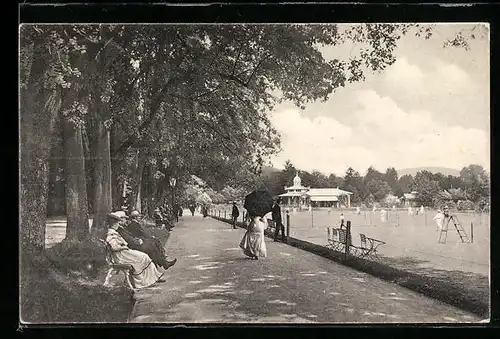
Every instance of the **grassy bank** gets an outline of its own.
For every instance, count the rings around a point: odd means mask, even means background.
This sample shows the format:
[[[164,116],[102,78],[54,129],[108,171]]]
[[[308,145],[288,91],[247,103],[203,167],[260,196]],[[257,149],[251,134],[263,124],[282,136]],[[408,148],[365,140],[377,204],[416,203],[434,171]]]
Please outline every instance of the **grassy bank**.
[[[377,262],[354,257],[344,260],[343,253],[322,246],[298,239],[290,238],[289,245],[305,250],[366,273],[415,291],[432,298],[436,299],[486,318],[489,316],[489,282],[487,276],[467,272],[417,268],[418,264],[415,259],[410,257],[398,258],[380,258]],[[223,218],[213,217],[218,220],[230,223],[231,221]],[[271,237],[275,236],[266,230],[266,236]],[[238,222],[238,226],[245,228],[244,224]]]
[[[106,288],[102,286],[103,267],[91,270],[61,269],[61,265],[67,264],[71,260],[67,257],[60,261],[54,261],[54,253],[46,252],[36,256],[30,256],[24,259],[21,266],[21,321],[27,323],[119,322],[126,322],[134,304],[133,291],[124,287],[116,287]]]
[[[105,248],[97,239],[90,239],[83,242],[70,242],[64,241],[38,254],[25,256],[21,262],[20,273],[21,321],[25,323],[126,323],[135,303],[133,291],[121,284],[110,287],[102,287],[108,268],[105,258]],[[150,233],[156,236],[164,246],[169,236],[169,231],[148,228]]]

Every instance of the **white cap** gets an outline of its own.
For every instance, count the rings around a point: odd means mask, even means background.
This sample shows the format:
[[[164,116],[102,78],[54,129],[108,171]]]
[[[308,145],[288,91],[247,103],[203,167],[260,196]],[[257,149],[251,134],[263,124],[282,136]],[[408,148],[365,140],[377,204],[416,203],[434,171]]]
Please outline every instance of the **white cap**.
[[[111,213],[114,214],[118,216],[119,218],[123,218],[126,217],[126,213],[123,211],[118,211]]]

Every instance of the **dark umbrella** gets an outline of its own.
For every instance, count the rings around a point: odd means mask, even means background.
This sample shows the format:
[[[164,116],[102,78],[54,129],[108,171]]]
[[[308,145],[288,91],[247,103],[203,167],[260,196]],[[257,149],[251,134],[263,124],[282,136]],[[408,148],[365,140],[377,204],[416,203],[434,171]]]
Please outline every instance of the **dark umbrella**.
[[[263,217],[266,214],[272,210],[273,202],[272,196],[268,192],[264,190],[256,190],[248,194],[245,198],[245,202],[243,207],[247,210],[250,215]]]

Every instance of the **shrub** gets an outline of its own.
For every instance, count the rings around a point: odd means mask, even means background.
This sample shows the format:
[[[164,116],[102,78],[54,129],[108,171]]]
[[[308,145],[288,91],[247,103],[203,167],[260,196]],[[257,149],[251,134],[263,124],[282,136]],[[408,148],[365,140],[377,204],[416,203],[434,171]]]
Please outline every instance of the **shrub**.
[[[457,209],[461,211],[466,210],[473,210],[475,209],[475,205],[472,201],[468,200],[463,200],[465,201],[459,201],[457,204]]]

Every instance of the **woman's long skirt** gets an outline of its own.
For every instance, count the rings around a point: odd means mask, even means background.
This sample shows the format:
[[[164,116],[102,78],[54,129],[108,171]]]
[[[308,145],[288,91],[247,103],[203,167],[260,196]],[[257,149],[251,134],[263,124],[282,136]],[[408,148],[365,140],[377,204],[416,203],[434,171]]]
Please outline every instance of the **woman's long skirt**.
[[[247,231],[241,241],[239,246],[243,249],[244,254],[250,257],[267,257],[267,250],[266,245],[264,240],[264,236],[263,232],[257,232]]]
[[[143,288],[148,287],[152,285],[158,281],[163,275],[163,273],[160,273],[151,259],[146,253],[135,250],[130,249],[126,250],[118,251],[113,253],[115,257],[116,262],[122,264],[128,264],[133,266],[133,270],[132,275],[134,283],[136,288]]]

